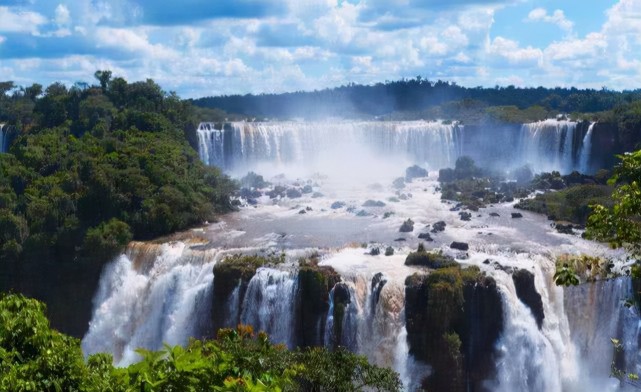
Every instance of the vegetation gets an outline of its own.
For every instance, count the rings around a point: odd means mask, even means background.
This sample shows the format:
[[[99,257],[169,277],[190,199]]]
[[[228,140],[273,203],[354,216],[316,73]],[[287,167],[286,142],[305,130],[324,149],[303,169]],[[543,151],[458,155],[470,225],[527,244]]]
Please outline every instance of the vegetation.
[[[237,95],[201,98],[193,102],[198,106],[221,109],[231,112],[260,117],[323,117],[327,115],[349,117],[383,116],[392,119],[443,119],[462,120],[466,122],[478,122],[486,119],[513,122],[536,121],[560,113],[588,113],[605,118],[612,109],[641,118],[629,104],[641,98],[641,90],[618,92],[604,88],[600,90],[568,88],[519,88],[512,86],[488,88],[477,87],[467,88],[448,81],[431,81],[418,76],[416,78],[365,85],[350,84],[334,88],[310,92],[298,92],[281,94]]]
[[[218,213],[230,210],[229,196],[234,189],[234,184],[216,168],[205,167],[187,141],[198,123],[198,110],[172,93],[167,93],[151,80],[129,83],[122,78],[113,78],[110,71],[99,71],[95,73],[100,85],[67,87],[57,82],[44,89],[38,84],[23,89],[6,81],[0,94],[0,121],[14,125],[20,131],[12,143],[8,154],[0,156],[0,260],[17,260],[28,254],[44,254],[56,259],[72,260],[83,254],[97,260],[107,260],[132,239],[147,239],[187,228],[213,218]]]
[[[414,266],[424,266],[433,269],[449,268],[450,267],[458,266],[458,264],[453,257],[444,254],[440,251],[427,252],[424,247],[423,243],[419,243],[418,247],[416,252],[410,252],[406,258],[405,265]]]
[[[168,346],[158,351],[138,350],[142,360],[125,368],[113,368],[111,354],[94,354],[84,361],[78,340],[50,329],[43,303],[18,295],[5,295],[0,298],[0,389],[11,391],[101,391],[121,392],[138,391],[156,392],[183,391],[357,391],[365,390],[400,391],[401,385],[398,375],[390,370],[370,365],[365,358],[340,349],[333,352],[320,348],[298,351],[288,351],[283,346],[271,344],[266,333],[255,334],[251,328],[246,326],[219,331],[217,340],[192,340],[186,347]]]

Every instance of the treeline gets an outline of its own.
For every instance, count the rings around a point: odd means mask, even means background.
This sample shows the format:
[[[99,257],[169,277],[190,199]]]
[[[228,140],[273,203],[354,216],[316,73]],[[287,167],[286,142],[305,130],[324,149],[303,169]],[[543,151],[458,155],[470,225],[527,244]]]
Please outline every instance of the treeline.
[[[618,92],[604,88],[600,90],[569,88],[518,88],[513,86],[488,88],[479,87],[468,88],[446,81],[430,81],[419,77],[369,85],[352,84],[319,91],[253,95],[231,95],[201,98],[193,101],[196,105],[251,116],[275,118],[300,117],[310,118],[321,117],[361,117],[384,116],[401,119],[449,117],[460,120],[462,116],[470,116],[469,121],[479,120],[478,114],[501,116],[504,110],[510,111],[534,108],[534,113],[530,113],[529,117],[547,116],[551,113],[594,113],[608,111],[641,99],[641,90]],[[495,108],[493,112],[487,113],[486,108]]]
[[[151,392],[196,391],[400,391],[401,385],[398,374],[390,370],[370,365],[365,358],[342,349],[332,352],[322,348],[311,348],[306,350],[288,351],[284,346],[271,344],[266,333],[255,334],[251,327],[241,326],[234,330],[228,329],[219,331],[217,340],[192,340],[186,347],[168,346],[158,351],[139,350],[140,362],[121,368],[115,368],[110,354],[93,354],[85,360],[78,340],[51,329],[42,303],[19,295],[0,296],[0,389],[4,391],[60,391],[109,392],[144,391]]]
[[[0,83],[0,122],[11,124],[17,133],[10,144],[8,153],[0,155],[0,261],[14,261],[30,255],[42,255],[47,259],[72,260],[84,255],[100,262],[109,259],[132,239],[147,239],[187,228],[213,218],[215,214],[230,210],[229,197],[235,185],[216,168],[205,167],[187,141],[194,138],[194,130],[201,119],[225,114],[196,108],[173,93],[166,93],[152,80],[130,83],[119,77],[113,78],[110,71],[97,71],[96,76],[99,83],[95,86],[77,85],[70,88],[56,82],[45,89],[37,84],[24,88],[16,86],[11,82]]]

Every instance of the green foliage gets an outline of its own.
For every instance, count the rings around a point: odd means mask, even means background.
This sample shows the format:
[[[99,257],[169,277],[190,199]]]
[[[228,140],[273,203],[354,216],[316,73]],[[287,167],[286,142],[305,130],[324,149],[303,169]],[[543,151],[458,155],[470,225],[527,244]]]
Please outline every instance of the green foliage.
[[[586,235],[590,238],[608,242],[614,247],[624,247],[638,258],[641,254],[641,150],[619,156],[621,161],[614,170],[614,174],[608,183],[616,188],[612,194],[613,205],[596,204],[592,206],[593,212],[588,219]]]
[[[195,117],[192,106],[172,93],[167,94],[152,80],[130,83],[119,77],[113,78],[110,71],[96,71],[96,77],[101,86],[68,88],[60,83],[51,84],[42,95],[42,86],[35,85],[11,97],[0,95],[0,109],[5,106],[10,114],[18,106],[30,103],[29,110],[20,112],[20,117],[7,119],[12,123],[21,125],[20,134],[13,141],[9,153],[0,156],[0,260],[17,260],[25,254],[40,253],[59,259],[75,259],[80,248],[85,256],[104,260],[120,250],[131,238],[148,239],[197,225],[231,209],[230,197],[236,185],[216,168],[205,167],[187,142],[183,132],[193,128]]]
[[[416,252],[410,252],[406,258],[405,265],[414,266],[424,266],[433,269],[450,268],[448,267],[458,266],[458,264],[453,257],[443,254],[442,251],[427,252],[424,247],[423,243],[420,243]]]
[[[167,346],[158,351],[137,350],[142,359],[126,368],[113,368],[111,355],[95,354],[84,360],[78,341],[50,329],[43,303],[17,295],[3,295],[0,299],[0,389],[8,391],[33,391],[56,392],[62,391],[109,392],[145,391],[150,392],[215,391],[360,391],[364,390],[400,391],[401,385],[398,375],[392,371],[371,365],[364,358],[342,349],[332,352],[322,348],[299,351],[288,351],[284,346],[271,344],[265,333],[254,334],[251,327],[243,326],[219,331],[217,340],[191,340],[187,347]]]
[[[566,265],[567,266],[557,267],[556,271],[553,277],[554,281],[557,286],[575,286],[580,283],[579,276],[570,268]]]

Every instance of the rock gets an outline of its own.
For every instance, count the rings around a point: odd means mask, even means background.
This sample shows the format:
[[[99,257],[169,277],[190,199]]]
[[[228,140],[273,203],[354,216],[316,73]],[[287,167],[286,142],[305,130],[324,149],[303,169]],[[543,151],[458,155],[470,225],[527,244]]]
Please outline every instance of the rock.
[[[297,213],[302,214],[306,214],[306,210],[304,209],[301,210]]]
[[[372,215],[368,212],[364,210],[361,210],[355,215],[359,217],[365,217],[370,216]]]
[[[420,233],[418,236],[419,239],[422,239],[426,241],[431,242],[433,241],[433,239],[429,233]]]
[[[381,201],[369,200],[368,200],[361,206],[366,207],[384,207],[387,205],[383,202]]]
[[[405,265],[412,266],[422,266],[434,269],[448,268],[449,267],[458,266],[458,264],[453,257],[444,254],[440,252],[427,252],[424,248],[422,242],[416,252],[411,252],[407,257],[405,261]]]
[[[414,229],[414,222],[410,219],[405,220],[399,229],[399,232],[412,232]]]
[[[428,177],[428,171],[425,169],[416,165],[409,167],[406,169],[405,180],[410,183],[414,178]]]
[[[499,214],[495,212],[491,212],[490,214],[489,212],[489,216],[494,217],[500,217],[500,214]]]
[[[337,201],[333,203],[332,202],[331,208],[334,209],[338,209],[342,208],[346,206],[346,203],[341,201]]]
[[[432,225],[432,229],[431,232],[434,233],[441,232],[445,230],[446,224],[444,221],[438,221]]]
[[[319,192],[315,192],[312,194],[312,198],[319,198],[325,196],[321,193]]]
[[[242,203],[239,199],[234,199],[231,201],[231,205],[234,207],[239,207],[243,204]]]
[[[306,207],[306,211],[313,211],[312,207],[308,206]]]
[[[461,220],[464,221],[470,221],[472,216],[472,214],[468,212],[460,212],[459,215]]]
[[[380,254],[380,250],[379,247],[375,247],[371,249],[369,253],[370,255],[375,256]]]
[[[469,245],[467,243],[454,241],[450,244],[450,248],[459,250],[463,251],[467,251],[469,249]]]
[[[279,197],[284,197],[285,193],[286,193],[287,189],[286,187],[280,185],[276,185],[271,191],[267,192],[267,195],[272,199]]]
[[[401,201],[396,197],[391,197],[387,199],[390,202],[392,202],[397,203]]]
[[[574,233],[572,224],[565,224],[557,223],[555,226],[557,232],[564,234],[568,234],[573,235]]]
[[[241,188],[239,192],[239,196],[246,199],[253,198],[258,198],[262,196],[262,192],[256,190],[252,190],[247,188]]]
[[[298,198],[302,197],[302,195],[301,191],[295,188],[291,188],[286,190],[286,195],[289,198]]]
[[[313,192],[313,189],[311,185],[305,185],[302,189],[302,193],[304,194],[308,194]]]
[[[249,198],[246,200],[249,205],[253,205],[254,206],[258,204],[258,201],[256,199],[252,198]]]
[[[522,302],[530,308],[540,330],[543,320],[545,318],[542,300],[540,295],[537,291],[534,282],[534,276],[530,271],[523,269],[518,269],[512,274],[517,296]]]
[[[347,207],[346,211],[350,213],[354,213],[356,211],[356,207],[352,206],[348,206],[350,207]]]
[[[405,194],[401,194],[399,197],[399,199],[404,201],[408,200],[409,197]]]
[[[252,188],[264,188],[270,185],[268,181],[267,183],[262,176],[250,171],[247,175],[240,179],[240,183],[243,187]]]
[[[485,259],[482,263],[486,265],[489,265],[490,263],[490,259]]]
[[[392,256],[394,253],[394,249],[390,246],[388,246],[385,250],[385,256]]]
[[[383,219],[386,219],[392,216],[393,214],[394,216],[394,212],[388,212],[390,211],[386,212],[385,212],[383,216]]]
[[[511,217],[514,218],[522,218],[523,216],[522,214],[517,212],[518,213],[511,213]]]
[[[398,242],[402,242],[406,241],[406,239],[401,237],[397,238],[393,241]]]
[[[397,189],[401,189],[405,187],[405,181],[403,177],[399,177],[394,180],[392,184],[393,184],[393,187]]]

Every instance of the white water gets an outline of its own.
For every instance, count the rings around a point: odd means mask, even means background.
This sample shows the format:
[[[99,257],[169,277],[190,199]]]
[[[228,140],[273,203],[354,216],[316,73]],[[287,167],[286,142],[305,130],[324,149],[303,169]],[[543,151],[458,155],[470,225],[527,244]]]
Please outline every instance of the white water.
[[[639,318],[633,311],[618,306],[630,286],[604,284],[598,301],[576,301],[586,295],[556,287],[551,280],[556,255],[568,253],[598,255],[616,258],[622,255],[575,236],[557,234],[543,217],[525,212],[522,219],[510,219],[511,204],[494,205],[473,214],[472,221],[462,222],[450,203],[441,203],[435,172],[425,179],[416,179],[399,193],[391,186],[392,179],[402,175],[409,158],[386,154],[357,156],[378,186],[369,188],[364,180],[356,182],[336,181],[334,177],[316,176],[309,181],[299,180],[301,161],[320,153],[330,143],[321,138],[313,148],[290,134],[296,133],[293,126],[274,130],[235,131],[243,148],[229,156],[257,171],[269,159],[276,160],[284,175],[266,179],[278,184],[310,184],[325,197],[313,198],[309,193],[298,199],[259,197],[257,207],[243,206],[239,212],[222,217],[221,222],[180,235],[181,241],[145,247],[137,243],[105,269],[95,301],[94,316],[82,344],[86,353],[110,351],[121,366],[136,360],[135,347],[160,348],[163,342],[183,345],[189,337],[205,335],[212,312],[213,265],[227,254],[265,250],[285,250],[292,260],[318,250],[322,255],[321,265],[333,266],[349,288],[352,300],[345,314],[342,339],[351,349],[368,357],[372,362],[397,369],[409,391],[429,372],[429,364],[419,363],[409,356],[404,317],[404,278],[422,269],[404,266],[405,257],[418,243],[417,235],[430,229],[425,227],[443,219],[448,224],[445,232],[432,235],[435,241],[425,244],[457,257],[461,263],[478,266],[496,280],[503,299],[505,329],[497,344],[497,376],[486,382],[490,390],[577,391],[614,390],[616,383],[608,377],[611,355],[610,338],[620,336],[624,342],[634,342],[627,352],[635,353]],[[294,268],[261,268],[251,281],[243,299],[238,289],[233,292],[227,306],[243,322],[270,333],[272,340],[294,346],[294,323],[296,283]],[[545,317],[540,330],[529,309],[517,297],[511,276],[499,268],[484,263],[488,258],[504,267],[526,268],[534,274],[536,288],[543,300]],[[218,145],[206,143],[217,131],[201,129],[201,157],[208,162]],[[323,134],[348,139],[362,131],[343,124]],[[330,209],[331,204],[338,200],[371,214],[360,218],[346,208]],[[448,246],[453,239],[471,244],[467,255],[451,251]],[[387,282],[379,292],[371,289],[372,276],[382,272]],[[407,217],[415,221],[415,230],[404,235],[397,230]],[[323,341],[329,345],[333,321],[330,310]],[[366,208],[361,205],[368,199],[383,200],[387,206]],[[541,125],[539,131],[527,134],[540,143],[548,139],[539,133],[548,131]],[[565,151],[554,150],[558,165],[569,159]],[[567,135],[557,145],[567,146],[568,128],[554,133]],[[381,255],[368,255],[369,247],[380,246]],[[395,254],[389,257],[382,255],[386,246],[393,246]],[[299,141],[281,148],[289,136]],[[401,194],[408,197],[395,202],[388,199]],[[338,135],[340,129],[353,129],[345,135]],[[403,130],[393,130],[398,141]],[[307,206],[311,209],[304,214],[298,212]],[[490,212],[497,212],[501,217],[489,217]],[[368,243],[367,250],[355,244]],[[337,168],[350,166],[338,161]],[[388,218],[382,218],[385,212],[394,213]]]
[[[568,173],[575,169],[573,153],[573,143],[574,133],[577,126],[576,122],[552,119],[545,120],[533,123],[523,124],[521,132],[522,136],[520,148],[522,156],[523,162],[530,165],[535,172],[558,170],[562,173]]]
[[[591,173],[591,169],[590,160],[592,149],[592,136],[594,125],[597,123],[591,122],[589,127],[583,139],[579,159],[579,171],[582,173]]]
[[[6,135],[5,124],[1,123],[0,124],[0,153],[6,152],[8,145],[7,147],[8,141],[8,135]]]

